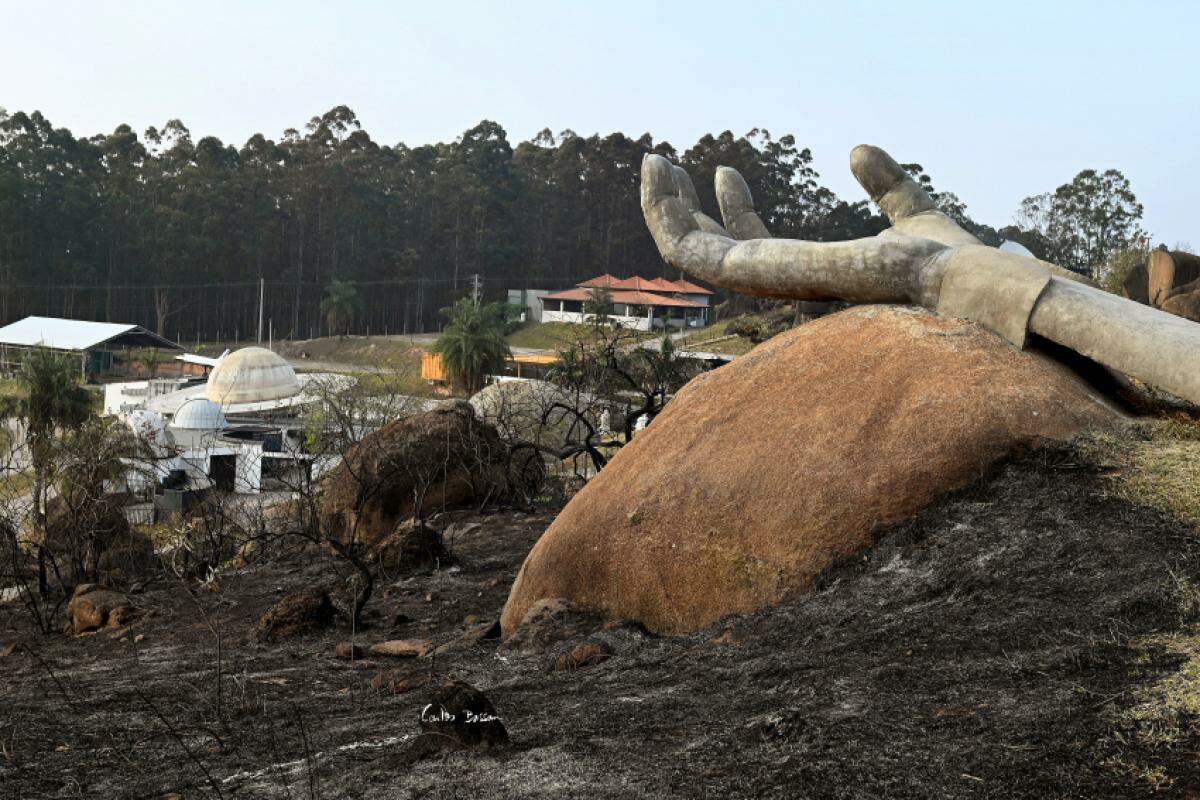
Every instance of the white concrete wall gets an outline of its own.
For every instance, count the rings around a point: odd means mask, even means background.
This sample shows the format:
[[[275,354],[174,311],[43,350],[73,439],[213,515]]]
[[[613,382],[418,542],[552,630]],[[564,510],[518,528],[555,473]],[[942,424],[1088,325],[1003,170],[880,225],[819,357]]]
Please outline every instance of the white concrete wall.
[[[542,313],[542,322],[560,322],[576,324],[581,324],[589,321],[588,316],[580,312],[565,312],[545,310]],[[623,316],[613,315],[608,318],[616,323],[628,328],[645,331],[650,330],[650,321],[647,317],[637,316]]]
[[[105,384],[104,415],[116,415],[123,411],[138,408],[145,408],[148,402],[158,397],[178,391],[185,383],[175,378],[159,378],[152,380],[121,382]]]
[[[524,306],[526,310],[526,319],[541,323],[542,306],[541,297],[550,293],[550,290],[534,289],[517,290],[509,289],[506,301],[511,305]]]

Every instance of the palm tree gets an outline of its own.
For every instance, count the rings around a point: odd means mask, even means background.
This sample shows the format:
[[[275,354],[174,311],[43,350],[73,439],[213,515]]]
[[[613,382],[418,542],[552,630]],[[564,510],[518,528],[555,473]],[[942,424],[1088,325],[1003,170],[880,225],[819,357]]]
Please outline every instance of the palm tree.
[[[38,530],[45,533],[45,492],[52,473],[54,448],[60,432],[79,430],[93,413],[90,393],[76,382],[76,367],[70,358],[47,348],[36,348],[24,359],[17,377],[24,389],[23,395],[15,398],[4,410],[21,422],[29,449],[30,461],[33,472],[33,516]],[[48,589],[45,571],[45,552],[39,547],[38,554],[40,591],[44,595]]]
[[[142,357],[142,361],[148,372],[151,379],[155,378],[158,370],[163,362],[163,356],[157,348],[153,348]]]
[[[607,287],[599,287],[591,290],[589,299],[583,302],[583,312],[590,320],[594,326],[599,326],[609,322],[615,310],[612,292]]]
[[[512,355],[504,336],[504,314],[501,304],[476,305],[471,299],[462,298],[453,307],[442,310],[450,320],[433,348],[440,354],[445,368],[458,386],[470,392],[481,389],[485,376],[502,368],[506,360]]]
[[[321,313],[325,315],[330,332],[343,336],[347,334],[355,316],[361,308],[361,301],[357,288],[353,282],[334,279],[326,289],[326,295],[322,300],[320,306]]]

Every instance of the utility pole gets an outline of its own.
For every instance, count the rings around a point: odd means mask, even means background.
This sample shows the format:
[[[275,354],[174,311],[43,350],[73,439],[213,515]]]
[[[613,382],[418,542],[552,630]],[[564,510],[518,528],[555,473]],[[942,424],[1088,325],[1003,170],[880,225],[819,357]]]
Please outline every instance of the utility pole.
[[[476,273],[471,276],[472,282],[472,286],[471,295],[475,306],[478,307],[481,301],[482,281],[480,274]]]
[[[260,290],[258,316],[257,341],[258,345],[262,343],[263,329],[264,298],[265,290],[265,282],[264,278],[260,277]]]

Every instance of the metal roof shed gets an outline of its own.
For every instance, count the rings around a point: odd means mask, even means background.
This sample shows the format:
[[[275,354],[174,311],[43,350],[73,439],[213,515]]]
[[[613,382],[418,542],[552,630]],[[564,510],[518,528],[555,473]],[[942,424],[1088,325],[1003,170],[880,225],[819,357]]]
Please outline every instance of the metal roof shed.
[[[108,350],[117,347],[145,347],[175,350],[183,350],[181,346],[138,325],[31,316],[0,328],[0,345],[4,369],[11,369],[16,365],[9,355],[10,349],[20,352],[37,347],[42,347],[79,354],[81,361],[81,373],[100,370],[89,370],[89,353]]]

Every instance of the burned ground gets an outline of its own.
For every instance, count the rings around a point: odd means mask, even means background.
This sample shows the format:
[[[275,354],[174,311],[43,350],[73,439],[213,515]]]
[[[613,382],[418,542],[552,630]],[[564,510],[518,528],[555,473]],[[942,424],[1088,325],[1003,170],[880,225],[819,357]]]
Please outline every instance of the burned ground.
[[[212,590],[193,588],[194,602],[178,584],[160,580],[134,599],[155,614],[128,631],[77,638],[36,636],[17,607],[0,605],[0,642],[19,641],[18,649],[0,661],[0,797],[151,797],[175,791],[185,796],[332,798],[481,797],[1069,797],[1194,796],[1199,789],[1200,633],[1195,626],[1200,600],[1200,543],[1190,525],[1115,495],[1105,475],[1067,451],[1042,452],[1010,464],[884,535],[870,551],[822,573],[816,589],[781,606],[689,636],[653,637],[628,624],[594,632],[532,656],[500,652],[494,639],[457,644],[429,659],[352,662],[335,659],[334,644],[351,636],[346,626],[269,646],[251,643],[250,630],[260,614],[285,593],[336,582],[328,561],[300,555],[219,577]],[[438,644],[455,642],[479,620],[496,620],[521,560],[553,516],[497,513],[454,543],[458,564],[404,580],[377,599],[357,642],[426,636]],[[484,690],[506,723],[512,745],[493,753],[450,753],[415,762],[405,755],[430,687],[394,695],[388,687],[405,677],[458,677]],[[574,671],[553,671],[554,657],[574,645],[600,639],[612,646],[612,658]],[[221,633],[221,681],[217,680],[216,629]],[[392,680],[370,682],[395,669]]]

